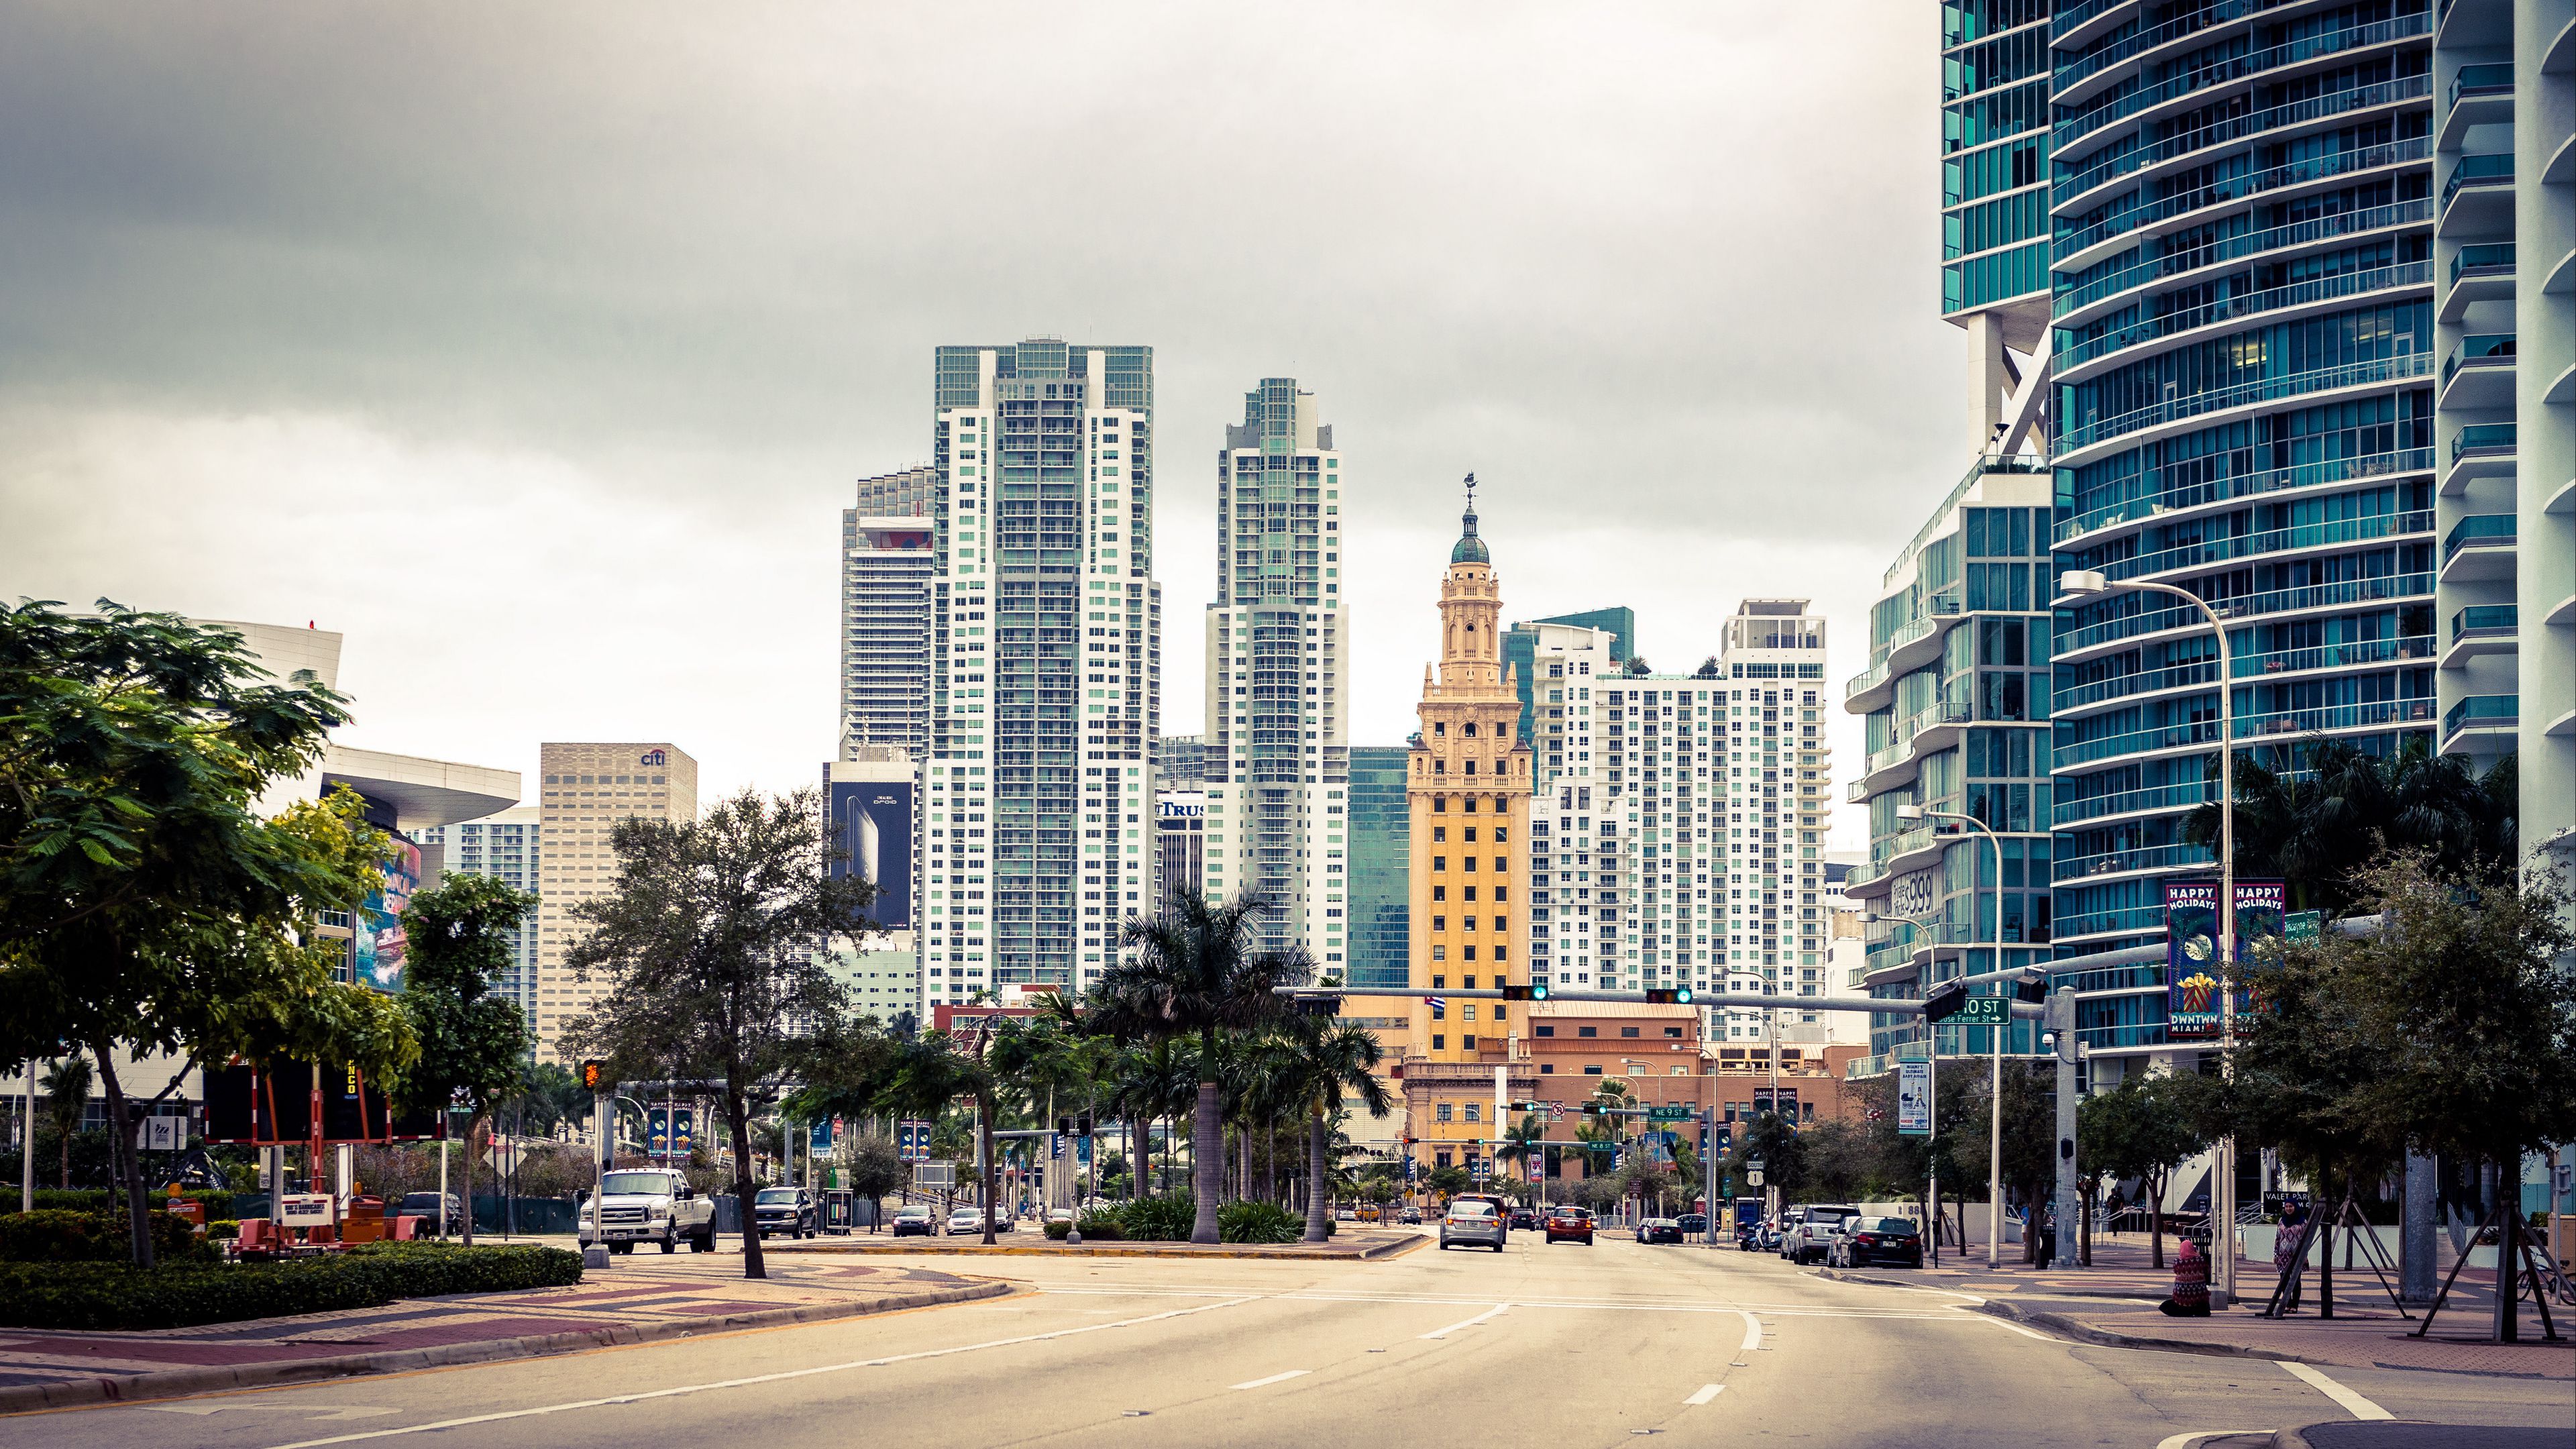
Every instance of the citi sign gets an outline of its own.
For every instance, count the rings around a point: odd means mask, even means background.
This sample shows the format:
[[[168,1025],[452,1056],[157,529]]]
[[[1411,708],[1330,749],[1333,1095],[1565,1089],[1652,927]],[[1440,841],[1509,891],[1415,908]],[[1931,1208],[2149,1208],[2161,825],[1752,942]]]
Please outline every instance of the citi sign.
[[[639,765],[646,766],[666,766],[666,751],[659,749],[654,749],[644,752],[639,758]]]

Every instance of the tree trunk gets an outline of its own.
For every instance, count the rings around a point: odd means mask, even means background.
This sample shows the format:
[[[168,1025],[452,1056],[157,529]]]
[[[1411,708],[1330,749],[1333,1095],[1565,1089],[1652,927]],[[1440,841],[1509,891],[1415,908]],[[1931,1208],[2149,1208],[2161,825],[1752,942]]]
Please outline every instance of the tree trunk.
[[[1307,1182],[1307,1221],[1303,1242],[1322,1243],[1329,1239],[1329,1227],[1326,1184],[1327,1173],[1326,1154],[1327,1132],[1326,1120],[1320,1107],[1310,1109]]]
[[[472,1206],[474,1149],[477,1130],[482,1120],[479,1114],[470,1114],[465,1138],[462,1168],[462,1205],[463,1209],[462,1244],[469,1247],[473,1244],[474,1211]]]
[[[143,1216],[143,1195],[140,1166],[134,1157],[130,1124],[126,1115],[126,1100],[108,1049],[109,1043],[103,1039],[92,1044],[108,1106],[108,1128],[112,1182],[125,1203],[128,1216],[132,1262],[148,1270],[155,1265],[148,1223]]]
[[[992,1105],[979,1098],[977,1108],[977,1125],[979,1145],[979,1192],[983,1200],[984,1246],[996,1246],[994,1219],[996,1162],[993,1147]]]
[[[1222,1113],[1218,1082],[1204,1079],[1198,1085],[1193,1140],[1196,1210],[1191,1242],[1211,1244],[1219,1243],[1218,1209],[1225,1178],[1221,1135]],[[1216,1060],[1214,1032],[1203,1032],[1200,1059],[1203,1066]]]
[[[2078,1256],[2080,1266],[2092,1267],[2092,1237],[2094,1218],[2094,1188],[2088,1183],[2081,1197],[2081,1211]]]
[[[2163,1232],[2161,1174],[2151,1174],[2142,1177],[2142,1185],[2148,1196],[2151,1228],[2151,1266],[2159,1271],[2165,1267],[2162,1240]]]
[[[765,1262],[754,1206],[757,1192],[752,1180],[752,1158],[747,1106],[743,1093],[728,1086],[724,1098],[727,1125],[733,1141],[734,1185],[743,1236],[746,1279],[766,1280]]]

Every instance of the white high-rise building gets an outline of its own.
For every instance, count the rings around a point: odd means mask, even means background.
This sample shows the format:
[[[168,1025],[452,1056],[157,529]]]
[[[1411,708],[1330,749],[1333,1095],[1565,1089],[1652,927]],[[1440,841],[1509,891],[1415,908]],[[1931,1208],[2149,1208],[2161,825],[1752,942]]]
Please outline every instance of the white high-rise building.
[[[1038,338],[1012,346],[943,346],[936,351],[930,747],[923,790],[924,996],[931,1006],[1034,987],[1080,990],[1113,959],[1124,914],[1147,909],[1152,882],[1153,745],[1159,733],[1160,591],[1152,576],[1152,351],[1144,346],[1095,347]]]
[[[540,883],[541,828],[539,807],[521,805],[473,821],[425,827],[415,834],[423,853],[438,850],[440,873],[486,875],[518,890],[536,894]],[[511,966],[496,984],[496,989],[521,1005],[532,1039],[537,1028],[538,927],[534,914],[510,929]]]
[[[853,507],[842,514],[839,757],[845,761],[879,757],[889,750],[916,761],[929,750],[933,579],[938,567],[931,518],[921,515],[878,515]],[[859,485],[863,500],[881,479],[870,479]]]
[[[1327,973],[1347,965],[1349,632],[1340,587],[1340,459],[1314,397],[1289,378],[1268,378],[1246,396],[1244,423],[1229,427],[1218,465],[1218,592],[1206,611],[1205,882],[1211,895],[1256,891],[1272,908],[1259,927],[1264,947],[1303,944]]]
[[[1536,760],[1531,826],[1530,949],[1532,982],[1565,988],[1612,987],[1617,979],[1616,907],[1609,882],[1616,849],[1606,774],[1596,774],[1596,718],[1607,723],[1607,688],[1621,676],[1622,641],[1603,628],[1542,622],[1516,626],[1534,634],[1528,681],[1533,719],[1523,732],[1532,741]],[[1596,940],[1596,922],[1608,933]]]

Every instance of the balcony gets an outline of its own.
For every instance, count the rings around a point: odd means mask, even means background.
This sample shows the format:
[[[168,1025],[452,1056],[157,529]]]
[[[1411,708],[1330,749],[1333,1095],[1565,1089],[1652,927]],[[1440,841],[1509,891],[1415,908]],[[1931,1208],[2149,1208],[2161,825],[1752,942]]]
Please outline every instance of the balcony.
[[[2441,194],[2437,234],[2447,237],[2499,235],[2511,231],[2515,158],[2512,152],[2463,154],[2450,170]]]
[[[2462,697],[2442,716],[2440,752],[2447,754],[2466,741],[2476,737],[2491,742],[2500,736],[2509,741],[2518,728],[2518,695],[2474,695]]]
[[[2296,309],[2396,288],[2429,285],[2434,278],[2431,263],[2421,261],[2318,278],[2288,286],[2233,296],[2211,304],[2182,310],[2076,342],[2054,360],[2054,380],[2065,384],[2080,381],[2085,365],[2157,340],[2259,314]]]
[[[2159,489],[2073,515],[2055,526],[2053,543],[2061,548],[2081,536],[2121,524],[2183,510],[2215,505],[2272,492],[2433,470],[2437,457],[2431,448],[2418,448],[2206,478],[2176,488]],[[2161,473],[2149,473],[2149,483]]]
[[[2176,843],[2158,846],[2144,846],[2056,860],[2052,868],[2052,881],[2061,883],[2105,875],[2206,866],[2215,863],[2215,854],[2209,847],[2184,843]]]
[[[2117,213],[2086,227],[2052,237],[2051,263],[2062,270],[2079,270],[2101,257],[2085,258],[2085,252],[2145,228],[2212,208],[2232,205],[2255,195],[2378,169],[2425,161],[2433,155],[2430,137],[2415,138],[2305,159],[2245,176],[2215,181],[2207,186]],[[2430,85],[2425,77],[2413,77],[2342,93],[2289,109],[2306,110],[2330,100],[2348,100],[2355,106],[2376,106],[2422,97]]]
[[[2215,781],[2207,781],[2159,786],[2070,800],[2060,797],[2052,810],[2052,827],[2061,830],[2082,822],[2118,815],[2191,809],[2215,799]]]
[[[2442,296],[2440,320],[2447,324],[2456,324],[2469,306],[2480,302],[2508,300],[2515,296],[2516,247],[2512,242],[2472,244],[2460,247],[2454,255],[2449,270],[2449,285]]]
[[[1872,693],[1891,678],[1887,661],[1882,661],[1846,682],[1845,699],[1847,711],[1866,713],[1873,706],[1856,704],[1857,697]]]
[[[2515,472],[2517,441],[2516,423],[2464,425],[2455,436],[2450,451],[2450,465],[2443,475],[2439,491],[2453,497],[2463,492],[2467,483],[2479,478],[2509,476]]]
[[[2466,131],[2475,126],[2511,123],[2513,109],[2514,69],[2511,64],[2480,64],[2463,66],[2446,92],[2439,142],[2441,150],[2458,150]]]
[[[2440,376],[2439,406],[2451,410],[2482,410],[2512,407],[2517,335],[2509,334],[2475,334],[2464,336],[2443,364]]]
[[[2176,395],[2155,404],[2103,419],[2093,416],[2064,433],[2057,461],[2064,466],[2074,461],[2069,455],[2088,447],[2125,439],[2140,433],[2216,413],[2284,399],[2429,376],[2435,368],[2430,352],[2408,352],[2380,358],[2249,380],[2229,386]]]
[[[2436,582],[2430,572],[2362,578],[2326,584],[2299,586],[2232,598],[2218,609],[2223,620],[2240,621],[2271,615],[2430,595]],[[2065,663],[2070,657],[2115,642],[2173,630],[2208,627],[2198,610],[2179,607],[2150,607],[2137,614],[2107,620],[2058,636],[2053,657]]]
[[[2485,654],[2514,652],[2518,647],[2518,607],[2512,604],[2471,606],[2458,610],[2451,621],[2450,645],[2443,655],[2441,667],[2447,669],[2462,668],[2469,659]]]
[[[2421,13],[2315,34],[2263,50],[2239,54],[2119,96],[2060,122],[2050,134],[2051,154],[2066,154],[2083,138],[2171,102],[2312,59],[2431,33],[2431,17]]]
[[[2301,672],[2361,668],[2432,657],[2434,641],[2430,636],[2405,636],[2352,641],[2258,654],[2238,654],[2232,659],[2231,677],[2239,680],[2268,678]],[[2215,661],[2201,661],[2118,675],[2054,692],[2052,707],[2057,717],[2067,717],[2093,706],[2110,704],[2127,698],[2177,689],[2205,688],[2216,681]]]
[[[2445,585],[2510,578],[2514,575],[2518,517],[2513,513],[2473,514],[2460,518],[2443,541],[2440,582]]]
[[[2356,543],[2410,533],[2430,531],[2436,519],[2429,510],[2374,515],[2211,540],[2105,563],[2101,570],[2112,580],[2126,580],[2253,557],[2325,547],[2346,547]]]
[[[2431,221],[2434,214],[2432,200],[2427,197],[2394,204],[2340,213],[2231,237],[2204,247],[2156,258],[2057,293],[2051,315],[2060,322],[2122,293],[2151,284],[2169,276],[2180,276],[2267,252],[2306,246],[2320,241]]]

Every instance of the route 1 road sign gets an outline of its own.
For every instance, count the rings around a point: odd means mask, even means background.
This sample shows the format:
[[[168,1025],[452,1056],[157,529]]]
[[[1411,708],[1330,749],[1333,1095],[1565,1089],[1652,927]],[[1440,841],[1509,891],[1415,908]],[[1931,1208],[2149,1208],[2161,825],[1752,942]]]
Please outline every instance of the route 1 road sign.
[[[1999,996],[1977,997],[1972,996],[1962,1002],[1958,1010],[1950,1019],[1953,1023],[1994,1025],[2009,1022],[2011,999]]]

